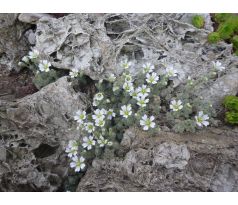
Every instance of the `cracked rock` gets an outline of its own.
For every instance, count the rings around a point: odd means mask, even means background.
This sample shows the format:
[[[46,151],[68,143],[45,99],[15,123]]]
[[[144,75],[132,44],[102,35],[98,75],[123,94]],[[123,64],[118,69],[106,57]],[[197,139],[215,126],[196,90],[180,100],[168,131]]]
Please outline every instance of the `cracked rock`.
[[[0,166],[0,191],[55,191],[59,189],[68,173],[68,159],[65,153],[65,147],[69,140],[77,138],[78,134],[75,128],[71,129],[73,125],[71,118],[76,110],[85,108],[84,93],[76,93],[72,88],[67,81],[67,77],[63,77],[54,83],[48,85],[36,93],[21,99],[16,102],[9,103],[2,108],[0,115],[1,124],[0,128],[1,132],[0,153],[6,152],[6,157],[1,153]]]

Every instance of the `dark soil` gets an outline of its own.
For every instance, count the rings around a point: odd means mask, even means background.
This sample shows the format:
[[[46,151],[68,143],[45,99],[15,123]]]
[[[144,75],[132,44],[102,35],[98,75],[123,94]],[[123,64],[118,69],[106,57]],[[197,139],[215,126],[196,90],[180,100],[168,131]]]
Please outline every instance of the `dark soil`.
[[[5,100],[12,101],[16,99],[22,98],[30,94],[32,94],[38,91],[37,89],[32,82],[32,75],[30,71],[25,70],[18,72],[20,73],[12,72],[4,72],[5,69],[4,69],[0,67],[0,99]]]

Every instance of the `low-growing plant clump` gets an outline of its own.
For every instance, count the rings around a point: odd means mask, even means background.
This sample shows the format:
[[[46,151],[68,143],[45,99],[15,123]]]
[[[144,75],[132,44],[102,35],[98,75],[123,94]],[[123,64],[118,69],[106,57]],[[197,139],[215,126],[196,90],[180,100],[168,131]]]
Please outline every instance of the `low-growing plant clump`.
[[[200,29],[204,27],[205,23],[204,17],[200,15],[196,15],[192,17],[192,23],[194,27],[195,25],[195,27]]]
[[[230,124],[233,125],[238,125],[238,97],[236,96],[226,96],[224,100],[224,105],[227,111],[225,114],[225,121]]]
[[[211,43],[216,43],[222,40],[224,40],[228,42],[233,44],[234,51],[237,55],[238,53],[238,16],[234,14],[228,13],[216,13],[218,14],[214,14],[214,20],[217,25],[218,23],[218,26],[215,32],[210,33],[208,36],[208,42]]]
[[[35,50],[30,51],[28,55],[23,57],[19,63],[18,65],[22,67],[22,68],[26,68],[30,69],[33,73],[34,75],[33,82],[37,89],[40,89],[45,86],[51,83],[56,81],[59,78],[65,75],[65,73],[66,72],[53,69],[51,64],[49,61],[40,59],[40,55],[39,51],[34,49]]]
[[[201,97],[196,94],[200,87],[207,83],[209,78],[214,78],[222,73],[226,68],[219,62],[212,62],[211,67],[211,71],[204,77],[193,79],[189,76],[182,86],[182,90],[175,88],[173,81],[180,75],[174,66],[160,61],[156,66],[148,62],[141,67],[127,60],[127,57],[120,61],[120,66],[123,71],[119,75],[112,74],[105,80],[101,80],[96,83],[97,91],[88,107],[84,110],[79,110],[75,112],[74,120],[76,121],[76,126],[79,132],[78,139],[69,141],[66,151],[71,159],[70,167],[79,172],[86,170],[87,166],[94,157],[99,157],[104,152],[109,152],[116,149],[122,139],[124,131],[130,127],[135,127],[149,133],[152,136],[160,131],[163,126],[175,132],[193,132],[214,123],[215,111],[210,103],[204,101]],[[71,78],[80,78],[80,70],[72,70],[70,74]],[[133,66],[137,72],[129,72]]]

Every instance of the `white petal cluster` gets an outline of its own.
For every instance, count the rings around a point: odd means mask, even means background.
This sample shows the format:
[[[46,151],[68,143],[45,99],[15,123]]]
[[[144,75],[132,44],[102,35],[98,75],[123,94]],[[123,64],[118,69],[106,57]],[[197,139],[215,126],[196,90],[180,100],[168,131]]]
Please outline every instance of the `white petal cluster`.
[[[42,72],[49,72],[50,70],[51,63],[46,60],[41,60],[39,66],[39,70]]]
[[[154,128],[155,126],[155,122],[153,122],[155,118],[156,117],[152,116],[148,118],[148,117],[149,116],[145,115],[141,117],[143,118],[140,120],[140,124],[143,128],[143,130],[148,130],[150,128]]]
[[[127,104],[129,105],[125,105],[121,106],[120,115],[121,115],[125,118],[128,118],[131,114],[132,116],[132,109],[131,104]]]
[[[123,59],[122,59],[120,64],[123,69],[128,70],[131,66],[132,68],[133,63],[132,65],[132,62],[129,62],[127,58]]]
[[[147,97],[149,95],[150,91],[151,91],[149,87],[146,86],[148,85],[142,85],[142,86],[137,88],[137,90],[138,96],[139,96],[143,98]]]
[[[108,80],[109,82],[113,82],[117,79],[116,78],[115,74],[110,74],[109,78],[108,76]]]
[[[104,127],[105,123],[105,120],[100,118],[101,119],[96,119],[95,121],[95,125],[98,127]]]
[[[28,64],[29,63],[29,59],[28,56],[24,56],[22,59],[23,62]]]
[[[146,82],[149,84],[157,84],[158,80],[159,80],[159,76],[154,72],[153,73],[149,74],[151,73],[147,73],[146,76]]]
[[[66,147],[66,151],[64,152],[68,153],[68,157],[72,158],[72,157],[77,155],[78,151],[78,145],[77,141],[73,140],[70,140],[68,146]]]
[[[138,93],[138,89],[135,89],[133,90],[129,93],[132,98],[137,99],[139,97],[140,97]]]
[[[199,111],[198,115],[196,116],[195,117],[196,123],[199,127],[208,126],[209,125],[209,121],[207,120],[209,120],[209,116],[203,113],[203,111]]]
[[[107,113],[108,112],[104,109],[97,109],[94,111],[94,115],[93,113],[92,117],[95,121],[95,125],[98,127],[104,127],[105,123],[105,116]]]
[[[127,92],[129,93],[133,91],[134,90],[133,83],[131,82],[125,82],[123,85],[123,89]]]
[[[129,83],[133,81],[132,76],[129,74],[124,74],[125,83],[126,82],[128,82]]]
[[[75,169],[75,172],[79,172],[85,168],[86,166],[84,162],[85,160],[85,158],[81,156],[79,159],[77,156],[75,156],[71,159],[74,160],[70,163],[70,167]]]
[[[79,69],[75,68],[73,68],[69,73],[70,77],[73,78],[74,78],[78,77],[79,73]]]
[[[83,143],[82,144],[83,148],[86,148],[87,150],[91,150],[94,145],[95,147],[96,142],[93,137],[93,136],[90,135],[89,137],[84,137],[83,139]]]
[[[171,66],[166,67],[166,73],[169,78],[176,77],[178,74],[177,70],[175,70],[173,66],[169,65]]]
[[[39,51],[35,49],[32,49],[34,50],[30,51],[28,57],[33,60],[33,59],[37,59],[39,56]]]
[[[225,70],[225,68],[226,67],[222,66],[221,62],[217,61],[212,61],[213,67],[215,70],[220,71],[220,72]]]
[[[102,101],[104,97],[103,93],[100,92],[96,94],[95,95],[93,99],[93,106],[98,106],[100,102],[101,101]]]
[[[94,95],[96,96],[95,97],[94,96],[95,100],[100,101],[104,98],[103,92],[102,94],[101,92]]]
[[[147,99],[143,96],[138,96],[137,99],[137,105],[139,105],[141,107],[146,107],[146,105],[149,101],[149,99]]]
[[[151,64],[151,63],[147,63],[142,66],[143,68],[143,72],[144,74],[153,72],[154,70],[154,65]]]
[[[86,112],[81,110],[78,110],[76,113],[75,117],[74,115],[74,120],[76,120],[79,124],[83,124],[83,123],[86,118]]]
[[[176,112],[182,109],[183,108],[182,101],[181,100],[175,101],[177,100],[172,100],[170,106],[170,108],[171,110]]]
[[[95,121],[99,119],[104,119],[107,112],[105,109],[97,109],[94,111],[94,115],[93,113],[92,117]]]
[[[95,131],[95,127],[93,123],[92,122],[88,122],[84,124],[84,126],[85,130],[89,133],[91,133]]]
[[[110,120],[117,115],[116,114],[113,110],[114,109],[109,109],[107,112],[107,119]]]

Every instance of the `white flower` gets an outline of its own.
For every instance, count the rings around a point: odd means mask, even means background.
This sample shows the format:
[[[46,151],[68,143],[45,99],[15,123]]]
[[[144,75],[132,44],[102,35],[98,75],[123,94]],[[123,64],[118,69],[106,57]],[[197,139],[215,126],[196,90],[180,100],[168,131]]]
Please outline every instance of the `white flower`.
[[[66,151],[64,152],[68,153],[68,157],[70,157],[70,158],[76,155],[77,155],[78,149],[78,143],[74,140],[70,140],[68,146],[66,147]]]
[[[25,55],[22,59],[23,62],[28,63],[29,63],[29,58],[26,56]]]
[[[70,77],[72,78],[76,78],[78,76],[79,72],[80,71],[76,68],[73,68],[69,73]]]
[[[94,146],[96,142],[93,137],[93,136],[90,135],[89,137],[84,137],[83,139],[83,143],[82,144],[83,148],[87,148],[87,150],[91,150],[92,148],[92,146]]]
[[[178,111],[182,109],[183,108],[182,101],[181,100],[175,101],[177,100],[172,100],[170,105],[170,109],[172,109],[174,111]]]
[[[132,62],[128,62],[128,59],[126,58],[120,61],[122,62],[120,63],[121,67],[125,69],[129,69],[132,65]]]
[[[209,124],[209,122],[207,120],[209,119],[208,115],[204,114],[203,111],[200,111],[197,116],[195,116],[196,123],[199,127],[208,126]]]
[[[127,92],[129,92],[129,93],[134,90],[133,83],[129,82],[125,82],[123,85],[123,89]]]
[[[129,74],[125,74],[124,76],[125,82],[129,82],[127,83],[132,82],[132,76]]]
[[[178,74],[177,70],[175,70],[173,66],[170,66],[166,67],[166,73],[169,78],[172,77],[176,77]]]
[[[32,59],[37,59],[39,56],[39,51],[35,49],[29,52],[29,58]]]
[[[113,142],[109,142],[106,138],[105,140],[101,135],[98,141],[97,141],[100,147],[104,147],[106,145],[110,145],[111,147],[112,143]]]
[[[74,115],[74,120],[75,120],[79,123],[83,123],[84,119],[86,119],[86,112],[81,110],[78,110],[76,113],[75,117]]]
[[[42,60],[40,64],[39,65],[39,70],[43,72],[49,72],[50,71],[49,67],[51,66],[51,63],[46,60]]]
[[[95,125],[99,127],[104,127],[105,123],[104,119],[100,118],[95,120]]]
[[[138,90],[136,89],[137,90],[133,90],[129,93],[132,98],[137,99],[139,97],[138,94]]]
[[[149,101],[149,99],[146,99],[143,97],[138,96],[137,99],[137,105],[139,105],[141,107],[145,107],[146,105]]]
[[[142,66],[143,67],[143,71],[144,75],[145,73],[149,73],[153,72],[154,68],[154,64],[153,66],[151,63],[147,63]]]
[[[144,115],[140,121],[140,125],[143,126],[143,130],[148,130],[150,128],[154,128],[155,127],[155,123],[153,122],[155,118],[153,117],[155,116],[150,116],[152,117],[148,118],[147,115]]]
[[[145,85],[141,85],[143,86],[137,88],[138,96],[143,97],[144,97],[144,98],[148,96],[150,92],[150,88]]]
[[[113,110],[114,109],[109,109],[107,112],[107,119],[111,120],[112,118],[116,116],[116,115]]]
[[[94,99],[93,100],[93,106],[95,106],[95,107],[99,105],[100,102]]]
[[[95,121],[100,119],[104,119],[105,118],[106,110],[105,109],[101,109],[100,111],[100,109],[96,109],[94,112],[94,116],[93,114],[92,117]]]
[[[147,83],[152,84],[156,84],[157,83],[159,79],[158,75],[154,72],[151,74],[147,73],[146,75],[146,79]]]
[[[92,133],[95,129],[94,124],[90,122],[86,123],[85,124],[85,129],[88,133]]]
[[[127,104],[129,105],[125,105],[121,106],[120,115],[121,115],[125,118],[128,118],[132,113],[132,111],[131,104]]]
[[[221,62],[217,61],[212,61],[213,67],[218,71],[222,71],[226,69],[224,68],[226,67],[222,66]]]
[[[101,93],[97,93],[94,97],[95,100],[100,101],[104,98],[104,97],[103,93],[99,92]]]
[[[109,79],[108,77],[109,82],[113,82],[117,79],[116,78],[114,74],[110,74]]]
[[[70,167],[73,168],[75,168],[75,172],[80,172],[81,169],[82,171],[85,167],[86,166],[84,162],[85,160],[85,158],[81,156],[78,160],[78,158],[79,157],[75,156],[71,159],[74,161],[70,163]]]

